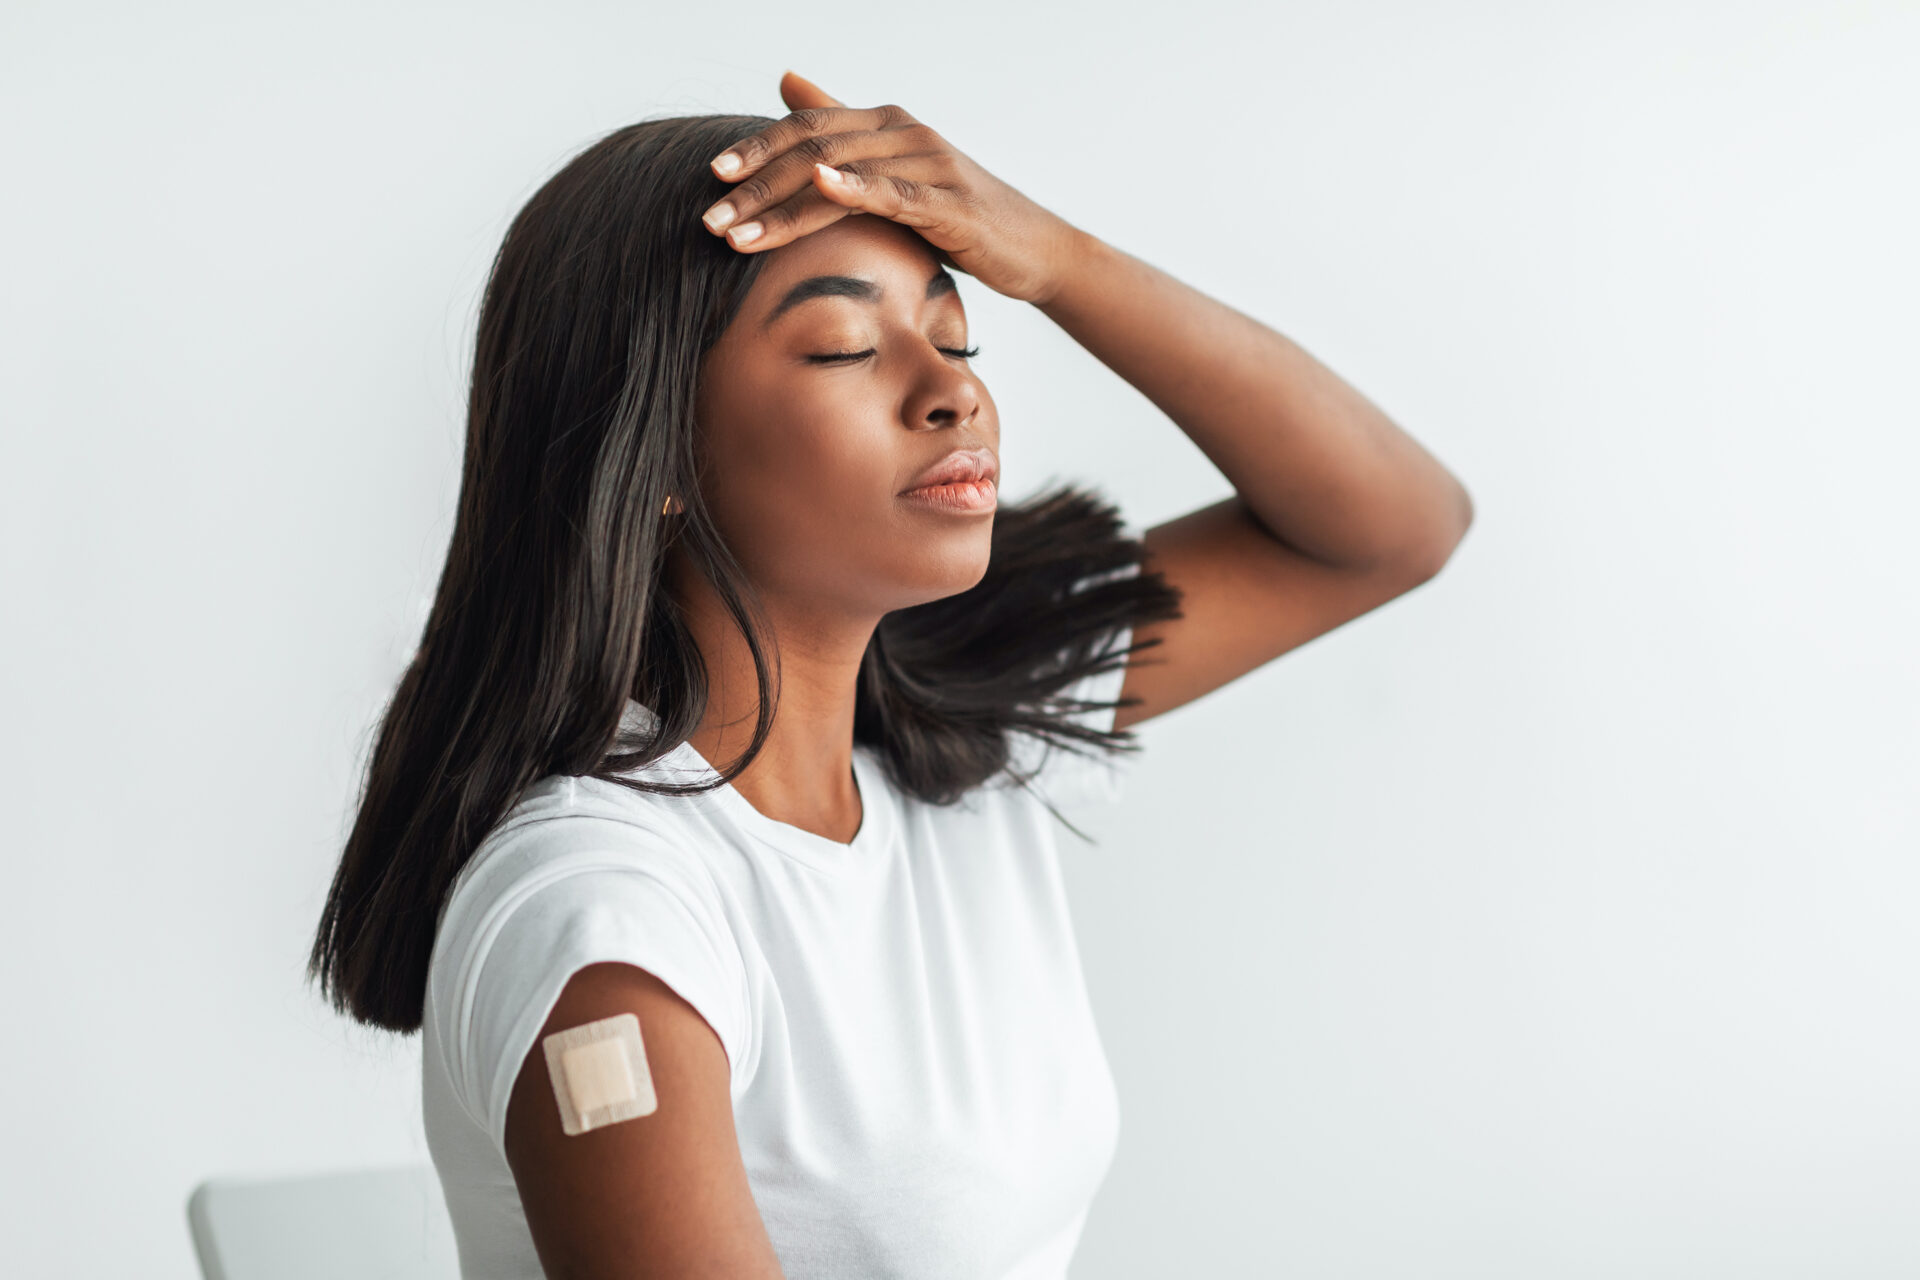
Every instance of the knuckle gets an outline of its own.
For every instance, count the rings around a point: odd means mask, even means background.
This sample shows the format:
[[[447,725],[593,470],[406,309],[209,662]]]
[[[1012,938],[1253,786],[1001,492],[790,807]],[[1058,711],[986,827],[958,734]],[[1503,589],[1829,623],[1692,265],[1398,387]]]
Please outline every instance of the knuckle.
[[[796,145],[794,152],[802,159],[810,163],[815,162],[832,164],[835,156],[841,150],[831,135],[814,134],[809,136]]]
[[[734,188],[736,208],[745,209],[759,204],[770,198],[770,187],[763,174],[757,174],[738,183]]]
[[[809,133],[817,133],[824,129],[832,119],[834,108],[803,108],[792,113],[790,118],[795,125]]]
[[[897,126],[906,126],[918,124],[917,120],[900,105],[892,103],[887,103],[878,108],[883,114],[883,119],[887,124]]]

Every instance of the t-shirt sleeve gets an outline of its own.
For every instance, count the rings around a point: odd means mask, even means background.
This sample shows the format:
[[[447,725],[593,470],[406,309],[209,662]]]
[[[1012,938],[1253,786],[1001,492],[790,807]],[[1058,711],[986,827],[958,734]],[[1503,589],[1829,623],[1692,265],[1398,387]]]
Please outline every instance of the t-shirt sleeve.
[[[450,1075],[467,1108],[504,1158],[507,1107],[517,1076],[568,979],[581,968],[601,962],[625,962],[649,971],[687,1001],[714,1029],[725,1048],[734,1078],[739,1078],[748,1032],[745,966],[712,881],[667,861],[656,867],[622,855],[573,855],[542,862],[494,906],[472,938],[465,987],[455,1007],[465,1011],[454,1039]]]
[[[1075,743],[1073,748],[1051,745],[1025,735],[1017,735],[1014,751],[1016,765],[1024,770],[1039,769],[1033,785],[1055,805],[1062,808],[1116,803],[1123,797],[1125,780],[1135,759],[1132,753],[1113,753],[1094,744]],[[1119,698],[1127,669],[1123,661],[1109,670],[1092,673],[1061,690],[1056,696],[1076,701],[1111,702]],[[1089,728],[1111,731],[1118,709],[1102,707],[1069,714],[1069,718]],[[1096,582],[1136,575],[1140,566],[1131,563],[1116,570],[1079,579],[1069,593],[1075,593]],[[1132,643],[1132,626],[1118,628],[1099,648],[1099,652],[1120,653]]]

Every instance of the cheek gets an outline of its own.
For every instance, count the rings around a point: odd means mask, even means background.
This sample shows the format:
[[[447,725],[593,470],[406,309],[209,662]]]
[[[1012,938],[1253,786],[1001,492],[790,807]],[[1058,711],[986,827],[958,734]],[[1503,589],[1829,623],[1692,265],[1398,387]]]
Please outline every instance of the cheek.
[[[788,388],[782,397],[768,402],[769,407],[755,414],[740,450],[743,472],[755,485],[772,486],[782,491],[798,486],[811,489],[823,486],[852,504],[861,501],[861,494],[887,493],[900,447],[897,430],[890,432],[887,408],[843,394],[830,396],[816,390]]]
[[[893,420],[891,407],[866,403],[843,388],[835,392],[790,384],[773,391],[753,411],[737,415],[714,445],[717,455],[711,494],[716,515],[741,555],[750,555],[764,567],[799,547],[845,546],[850,539],[869,540],[894,518],[895,492],[901,472],[905,435]]]

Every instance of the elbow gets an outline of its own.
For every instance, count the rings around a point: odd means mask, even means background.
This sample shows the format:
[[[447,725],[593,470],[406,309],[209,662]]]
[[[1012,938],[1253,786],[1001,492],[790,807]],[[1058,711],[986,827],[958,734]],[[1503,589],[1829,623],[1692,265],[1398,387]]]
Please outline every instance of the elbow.
[[[1420,583],[1438,576],[1463,541],[1473,521],[1474,510],[1471,498],[1463,486],[1455,485],[1456,496],[1448,517],[1419,539],[1404,559]]]

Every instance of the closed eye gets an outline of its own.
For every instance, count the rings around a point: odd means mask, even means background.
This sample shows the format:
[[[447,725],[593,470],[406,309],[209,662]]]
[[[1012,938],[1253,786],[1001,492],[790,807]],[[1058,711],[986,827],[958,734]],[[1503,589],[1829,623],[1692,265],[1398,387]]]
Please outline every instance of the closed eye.
[[[862,351],[811,355],[806,357],[810,362],[821,363],[850,362],[866,358],[874,353],[873,348]],[[977,346],[964,349],[940,348],[943,353],[965,359],[975,358],[980,352],[981,348]]]

